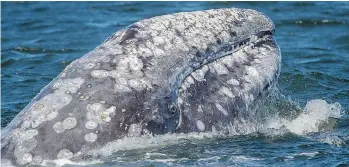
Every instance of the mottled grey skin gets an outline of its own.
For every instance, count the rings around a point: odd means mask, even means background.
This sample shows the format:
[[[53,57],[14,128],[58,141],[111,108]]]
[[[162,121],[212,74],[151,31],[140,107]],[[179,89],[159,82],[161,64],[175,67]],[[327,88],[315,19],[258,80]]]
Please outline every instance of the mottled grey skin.
[[[258,100],[267,93],[274,83],[279,74],[280,56],[279,49],[273,38],[274,26],[271,20],[261,13],[253,10],[233,8],[181,13],[161,16],[139,21],[115,33],[95,49],[79,59],[71,63],[63,72],[41,91],[34,99],[3,131],[1,140],[2,144],[2,159],[6,159],[15,164],[37,164],[45,160],[61,158],[73,159],[86,154],[89,150],[101,147],[112,141],[128,136],[137,136],[145,134],[159,134],[181,132],[206,131],[218,131],[229,132],[229,125],[233,124],[237,117],[245,115],[253,111]]]

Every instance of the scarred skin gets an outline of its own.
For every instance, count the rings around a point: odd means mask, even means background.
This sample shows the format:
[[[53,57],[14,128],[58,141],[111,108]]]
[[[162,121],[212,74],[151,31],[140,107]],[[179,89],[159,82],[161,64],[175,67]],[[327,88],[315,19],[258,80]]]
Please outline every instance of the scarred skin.
[[[95,49],[68,65],[65,70],[39,93],[17,116],[3,131],[1,140],[2,144],[2,161],[9,161],[14,164],[39,164],[44,160],[51,160],[59,158],[73,159],[87,154],[90,150],[101,147],[112,141],[128,136],[137,136],[145,134],[160,134],[182,132],[220,131],[229,134],[229,127],[239,117],[253,112],[259,99],[267,94],[279,75],[280,51],[272,36],[274,30],[274,26],[270,19],[261,13],[253,10],[232,8],[180,13],[155,17],[137,22],[115,33]]]

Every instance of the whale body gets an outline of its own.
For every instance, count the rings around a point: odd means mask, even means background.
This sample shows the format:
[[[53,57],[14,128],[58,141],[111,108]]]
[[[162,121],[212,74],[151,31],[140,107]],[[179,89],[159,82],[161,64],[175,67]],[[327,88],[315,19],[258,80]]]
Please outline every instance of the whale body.
[[[182,133],[183,132],[228,131],[229,125],[233,124],[237,117],[242,117],[257,108],[258,100],[267,95],[275,83],[279,74],[281,56],[280,51],[273,37],[275,27],[272,21],[265,15],[254,10],[230,8],[201,11],[179,13],[154,17],[137,22],[113,34],[93,50],[70,64],[29,103],[2,132],[1,143],[2,159],[17,165],[39,164],[44,160],[51,160],[63,158],[71,159],[87,154],[90,150],[104,146],[108,143],[124,137],[138,136],[148,134]]]

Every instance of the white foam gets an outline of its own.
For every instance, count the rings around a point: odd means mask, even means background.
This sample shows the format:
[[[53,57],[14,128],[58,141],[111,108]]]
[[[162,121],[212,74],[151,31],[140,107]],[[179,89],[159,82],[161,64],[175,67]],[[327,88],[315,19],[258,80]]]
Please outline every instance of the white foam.
[[[92,155],[97,156],[101,156],[105,157],[110,156],[113,152],[120,151],[139,149],[150,148],[157,148],[170,145],[177,144],[181,144],[179,143],[186,141],[182,139],[202,139],[215,137],[216,135],[212,133],[204,132],[199,133],[195,132],[194,132],[186,134],[182,133],[178,134],[167,134],[163,135],[147,136],[131,137],[127,137],[111,142],[107,143],[104,147],[88,152]]]
[[[302,156],[313,157],[319,154],[319,152],[302,152],[304,153],[300,153],[297,155]]]
[[[267,128],[274,128],[278,129],[284,126],[289,130],[294,133],[299,134],[306,134],[310,132],[316,132],[320,131],[320,127],[321,123],[328,121],[329,118],[337,118],[341,117],[341,105],[338,103],[329,104],[324,100],[318,99],[308,101],[304,109],[304,112],[302,113],[296,118],[292,120],[289,120],[277,118],[270,120],[267,126]]]
[[[332,145],[341,146],[345,145],[345,141],[344,141],[337,136],[333,136],[329,135],[327,136],[326,136],[323,138],[318,139],[318,141],[330,144]]]

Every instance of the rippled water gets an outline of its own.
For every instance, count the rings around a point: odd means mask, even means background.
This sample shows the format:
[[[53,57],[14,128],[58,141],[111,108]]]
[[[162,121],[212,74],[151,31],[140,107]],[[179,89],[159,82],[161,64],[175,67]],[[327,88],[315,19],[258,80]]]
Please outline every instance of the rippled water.
[[[184,11],[190,11],[217,8],[238,7],[255,9],[268,15],[276,25],[275,37],[282,51],[282,71],[279,80],[279,92],[285,96],[276,93],[276,100],[266,103],[265,110],[270,116],[262,128],[256,129],[250,123],[242,123],[237,127],[241,132],[227,136],[199,133],[167,135],[119,140],[109,147],[99,151],[99,157],[66,166],[170,166],[278,166],[349,166],[349,25],[349,2],[244,2],[130,2],[37,2],[33,3],[11,2],[1,2],[1,11],[1,127],[6,126],[16,114],[22,110],[38,92],[63,70],[66,65],[90,51],[102,42],[110,35],[120,29],[136,21],[158,15]],[[65,164],[65,161],[59,161],[58,164]]]

